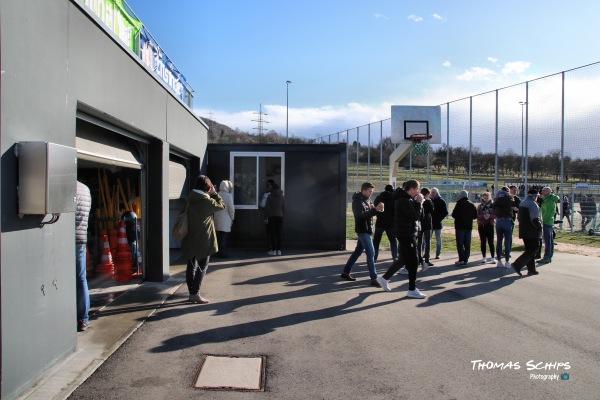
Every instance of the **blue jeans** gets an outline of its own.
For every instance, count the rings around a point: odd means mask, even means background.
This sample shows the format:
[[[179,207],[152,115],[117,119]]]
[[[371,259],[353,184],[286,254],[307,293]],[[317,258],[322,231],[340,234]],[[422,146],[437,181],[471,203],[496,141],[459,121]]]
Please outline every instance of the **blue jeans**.
[[[504,242],[504,257],[507,262],[510,258],[512,244],[513,228],[514,227],[512,219],[496,219],[496,228],[497,242],[496,249],[497,259],[500,261],[502,258],[502,254],[503,244]]]
[[[347,262],[343,272],[349,274],[353,266],[363,251],[366,253],[367,259],[367,265],[369,273],[371,279],[377,279],[377,274],[375,269],[374,258],[374,249],[372,239],[370,233],[359,233],[358,238],[357,245],[354,251],[351,255]]]
[[[456,241],[459,259],[461,261],[468,262],[470,256],[471,240],[472,230],[456,230]]]
[[[434,229],[433,232],[435,233],[436,243],[436,257],[438,257],[441,255],[442,245],[442,229]]]
[[[376,262],[378,258],[379,249],[379,245],[383,234],[385,232],[389,240],[390,244],[391,253],[393,258],[396,259],[398,254],[398,249],[397,240],[394,234],[393,228],[387,228],[376,227],[373,238],[374,254],[374,261]]]
[[[546,260],[551,260],[553,256],[554,250],[553,226],[544,224],[543,227],[544,256],[542,257]]]
[[[90,300],[86,274],[86,243],[76,243],[76,286],[77,322],[81,321],[85,323],[89,321]]]

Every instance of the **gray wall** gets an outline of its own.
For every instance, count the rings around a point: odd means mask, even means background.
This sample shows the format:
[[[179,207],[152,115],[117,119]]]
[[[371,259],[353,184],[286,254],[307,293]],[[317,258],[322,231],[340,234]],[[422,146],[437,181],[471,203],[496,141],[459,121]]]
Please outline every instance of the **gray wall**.
[[[1,34],[1,120],[0,135],[2,152],[1,167],[1,257],[0,264],[2,384],[1,398],[15,398],[76,349],[77,344],[74,273],[74,213],[64,213],[57,223],[39,228],[42,216],[17,216],[15,143],[21,141],[49,141],[75,148],[75,116],[78,108],[116,125],[150,139],[153,152],[160,155],[159,160],[153,160],[149,178],[158,178],[158,183],[149,188],[147,215],[155,215],[158,219],[156,227],[168,226],[168,153],[171,148],[181,151],[197,161],[204,156],[206,145],[206,126],[165,89],[131,53],[116,43],[115,37],[99,28],[97,19],[81,10],[82,4],[76,0],[0,0]],[[154,241],[154,266],[148,266],[158,280],[169,274],[164,270],[168,255],[168,237],[166,232]]]

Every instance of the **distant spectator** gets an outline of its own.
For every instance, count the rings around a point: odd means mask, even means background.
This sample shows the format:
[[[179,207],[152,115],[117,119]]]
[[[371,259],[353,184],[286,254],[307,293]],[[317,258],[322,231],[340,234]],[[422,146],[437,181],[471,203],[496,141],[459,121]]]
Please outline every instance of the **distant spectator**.
[[[423,271],[434,264],[430,263],[430,247],[432,232],[432,216],[434,212],[434,203],[429,197],[431,192],[427,187],[423,187],[420,191],[424,198],[422,204],[422,210],[420,220],[420,227],[418,235],[418,248],[419,262],[421,265]]]
[[[436,254],[435,258],[438,259],[440,258],[442,247],[442,237],[443,221],[449,214],[446,201],[441,197],[439,190],[436,186],[431,189],[430,198],[433,203],[434,207],[434,211],[432,215],[432,229],[435,235],[436,241]]]
[[[562,204],[562,213],[561,224],[565,217],[566,218],[569,224],[569,229],[573,228],[572,227],[571,216],[571,205],[569,197],[567,194],[563,195]]]
[[[482,202],[477,207],[477,216],[478,232],[481,244],[482,259],[482,263],[489,263],[496,264],[494,240],[494,229],[496,216],[490,192],[484,192],[482,195]],[[490,259],[486,258],[486,252],[488,244],[490,251]]]
[[[217,257],[226,258],[228,257],[227,246],[227,240],[235,218],[235,211],[232,194],[233,186],[230,180],[223,180],[219,187],[219,193],[225,205],[225,209],[215,213],[214,218],[215,229],[217,234],[217,238],[219,251],[216,254]]]
[[[581,210],[580,212],[582,216],[582,231],[585,232],[587,231],[587,225],[591,223],[595,217],[596,213],[596,204],[592,195],[588,194],[583,196],[580,205]]]
[[[270,194],[267,199],[265,210],[268,220],[269,236],[271,240],[269,255],[282,255],[281,249],[282,239],[282,233],[283,219],[285,212],[285,198],[282,191],[277,184],[274,184]]]
[[[543,200],[540,208],[542,220],[543,228],[544,256],[540,262],[541,263],[551,263],[554,251],[554,230],[555,212],[557,204],[560,200],[560,197],[553,193],[551,187],[544,187],[541,192],[540,198]]]
[[[465,265],[469,262],[473,226],[473,222],[477,217],[477,211],[476,207],[468,198],[468,193],[466,190],[462,190],[459,194],[457,202],[452,212],[452,216],[454,219],[456,242],[459,260],[454,265],[461,266]]]

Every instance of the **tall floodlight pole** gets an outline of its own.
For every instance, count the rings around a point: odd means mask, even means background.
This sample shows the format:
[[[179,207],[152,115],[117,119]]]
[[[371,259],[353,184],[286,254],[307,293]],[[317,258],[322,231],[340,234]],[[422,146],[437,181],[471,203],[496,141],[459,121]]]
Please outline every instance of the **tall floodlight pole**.
[[[286,144],[288,143],[289,139],[289,131],[288,133],[289,125],[289,84],[293,82],[287,80],[286,83]]]
[[[522,127],[521,131],[521,175],[522,175],[521,179],[523,180],[524,172],[524,143],[523,145],[524,139],[524,112],[523,114],[524,106],[528,103],[520,100],[519,104],[521,105],[522,112],[521,119],[521,123]]]

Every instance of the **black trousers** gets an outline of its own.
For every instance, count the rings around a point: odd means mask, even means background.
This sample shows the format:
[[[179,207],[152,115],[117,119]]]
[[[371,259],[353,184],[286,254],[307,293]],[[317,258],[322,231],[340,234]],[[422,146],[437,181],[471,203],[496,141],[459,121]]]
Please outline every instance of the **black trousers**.
[[[533,272],[536,270],[535,263],[535,256],[539,249],[539,239],[534,238],[532,239],[523,239],[525,250],[518,258],[513,261],[513,266],[516,266],[519,270],[526,266],[527,266],[528,272]]]
[[[483,257],[486,257],[486,251],[487,245],[489,245],[491,257],[494,257],[495,253],[494,238],[494,226],[491,224],[478,224],[478,231],[481,244],[481,252]]]
[[[194,257],[192,260],[188,260],[187,264],[186,273],[186,281],[188,288],[189,294],[198,294],[204,277],[206,274],[210,256],[208,256],[199,260]]]
[[[418,264],[417,242],[415,237],[414,237],[402,238],[398,238],[399,243],[398,254],[398,259],[392,263],[383,276],[384,279],[388,280],[403,266],[405,266],[408,272],[409,286],[409,290],[416,290],[416,280]]]

